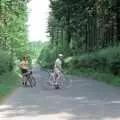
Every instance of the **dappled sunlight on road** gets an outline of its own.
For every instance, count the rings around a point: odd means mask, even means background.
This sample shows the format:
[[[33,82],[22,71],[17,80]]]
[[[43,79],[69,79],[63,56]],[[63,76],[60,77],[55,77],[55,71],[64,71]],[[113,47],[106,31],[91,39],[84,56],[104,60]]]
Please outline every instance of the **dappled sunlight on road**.
[[[120,107],[119,101],[91,101],[83,101],[88,99],[84,96],[78,97],[66,97],[66,98],[61,96],[61,98],[57,96],[56,95],[56,99],[55,96],[46,96],[48,97],[44,97],[44,104],[40,99],[40,104],[36,103],[29,105],[31,104],[26,105],[18,104],[5,104],[0,106],[0,120],[49,120],[47,119],[54,120],[120,120],[119,110],[119,105]],[[46,105],[45,106],[46,99],[48,100],[49,98],[50,103],[46,103]],[[51,101],[54,101],[54,106],[53,104]],[[115,106],[114,107],[115,103],[118,107]],[[113,106],[113,108],[109,106]],[[104,106],[107,105],[109,105],[108,106]],[[68,102],[65,102],[66,101]],[[43,104],[45,105],[42,105]]]
[[[90,80],[77,77],[69,76],[69,79],[71,79],[75,82],[73,82],[71,87],[58,90],[50,89],[46,89],[43,83],[44,83],[44,78],[43,80],[41,76],[46,76],[47,73],[43,71],[40,71],[40,69],[34,69],[33,72],[37,80],[37,86],[34,88],[20,88],[13,94],[1,105],[0,106],[0,120],[53,120],[120,120],[120,89],[117,89],[113,87],[110,87],[107,85],[102,84],[95,81]]]
[[[36,112],[38,111],[35,111],[35,110],[29,113],[29,111],[25,111],[24,107],[18,107],[20,108],[19,110],[11,108],[13,107],[11,106],[1,106],[0,109],[0,120],[49,120],[47,119],[54,120],[67,120],[72,117],[74,116],[65,112],[58,113],[46,114],[40,114]],[[34,108],[38,106],[32,106]]]

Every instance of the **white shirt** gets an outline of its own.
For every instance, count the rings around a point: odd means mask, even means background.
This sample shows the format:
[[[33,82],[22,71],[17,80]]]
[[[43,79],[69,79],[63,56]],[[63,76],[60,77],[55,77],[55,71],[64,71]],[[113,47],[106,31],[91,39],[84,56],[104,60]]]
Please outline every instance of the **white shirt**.
[[[21,61],[20,66],[22,69],[28,69],[28,61]]]
[[[61,62],[60,58],[57,58],[55,62],[55,67],[54,65],[55,69],[56,69],[60,71],[61,71],[62,65],[62,60]]]

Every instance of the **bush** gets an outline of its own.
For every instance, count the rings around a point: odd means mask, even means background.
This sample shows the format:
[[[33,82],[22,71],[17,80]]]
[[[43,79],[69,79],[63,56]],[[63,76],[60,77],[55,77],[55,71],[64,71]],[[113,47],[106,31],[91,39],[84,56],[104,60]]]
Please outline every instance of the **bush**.
[[[11,56],[6,52],[2,50],[0,50],[0,75],[8,71],[11,71],[13,68],[13,60]]]
[[[41,45],[40,51],[39,49],[40,53],[38,60],[38,65],[39,63],[40,67],[45,68],[52,68],[54,65],[54,63],[59,53],[61,53],[65,56],[70,56],[72,53],[70,48],[68,49],[67,47],[67,49],[60,46],[55,46],[48,42],[44,43]],[[63,62],[64,64],[64,61]]]
[[[111,47],[113,48],[108,48],[101,50],[97,52],[84,54],[79,56],[75,56],[69,57],[65,59],[65,64],[66,62],[67,66],[74,68],[82,68],[80,67],[86,68],[90,68],[104,72],[109,72],[115,75],[120,75],[120,47]]]
[[[55,59],[56,59],[57,54],[56,49],[49,45],[44,46],[41,50],[40,55],[38,59],[38,64],[42,67],[44,68],[45,67],[49,68],[53,67]]]
[[[19,83],[20,85],[19,80],[20,79],[18,74],[14,71],[10,71],[12,72],[7,72],[4,74],[0,76],[0,102],[8,95],[16,88],[19,87]]]

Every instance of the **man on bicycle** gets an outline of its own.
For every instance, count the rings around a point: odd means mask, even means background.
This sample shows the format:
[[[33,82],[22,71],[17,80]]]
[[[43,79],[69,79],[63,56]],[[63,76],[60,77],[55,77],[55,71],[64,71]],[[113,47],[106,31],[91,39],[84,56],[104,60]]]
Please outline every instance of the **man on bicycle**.
[[[62,61],[63,55],[62,54],[58,54],[58,57],[55,62],[54,69],[55,77],[55,81],[59,80],[61,76],[62,66]]]
[[[22,72],[22,75],[26,74],[28,71],[29,70],[29,64],[28,64],[28,60],[27,57],[25,56],[21,60],[19,67],[20,67],[21,71]],[[23,85],[26,85],[27,83],[26,83],[26,80],[23,78]],[[23,77],[25,77],[23,76]]]

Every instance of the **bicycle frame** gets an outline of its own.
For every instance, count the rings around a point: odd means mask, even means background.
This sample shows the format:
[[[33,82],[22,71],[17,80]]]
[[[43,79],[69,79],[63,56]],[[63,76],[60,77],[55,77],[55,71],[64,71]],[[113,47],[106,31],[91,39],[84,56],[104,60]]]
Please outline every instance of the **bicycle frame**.
[[[55,77],[55,72],[52,72],[52,73],[48,71],[49,75],[49,77],[48,82],[49,82],[51,86],[53,86],[57,85],[61,83],[63,74],[61,72],[60,74],[60,78],[57,80]]]

